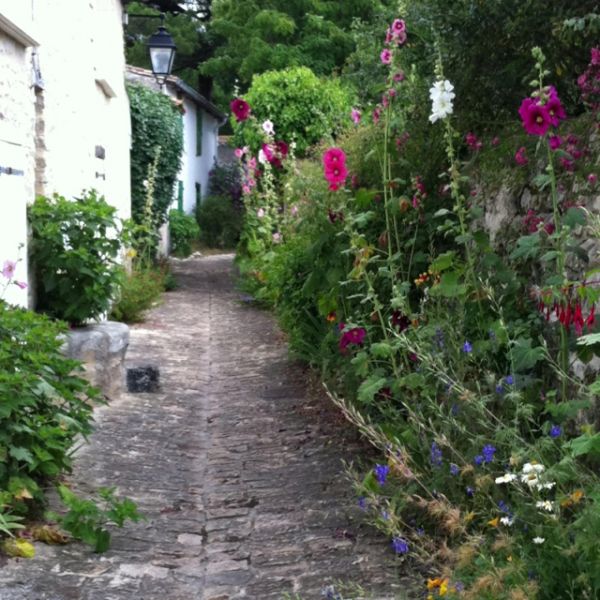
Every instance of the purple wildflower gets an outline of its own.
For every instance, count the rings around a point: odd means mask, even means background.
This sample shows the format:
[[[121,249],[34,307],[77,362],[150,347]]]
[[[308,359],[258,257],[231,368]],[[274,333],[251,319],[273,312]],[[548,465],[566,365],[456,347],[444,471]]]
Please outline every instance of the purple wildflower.
[[[451,475],[455,476],[459,474],[460,470],[460,469],[457,464],[451,463],[450,466],[450,471]]]
[[[485,463],[489,463],[493,461],[495,452],[496,452],[496,448],[491,445],[487,445],[482,449],[482,453]]]
[[[473,349],[472,345],[469,341],[465,341],[464,345],[463,343],[462,351],[466,353],[471,353]]]
[[[550,430],[549,433],[550,437],[554,439],[558,438],[562,433],[562,429],[560,425],[553,425]]]
[[[379,484],[379,485],[383,486],[386,482],[390,469],[388,465],[377,464],[374,469],[375,476]]]
[[[437,467],[441,466],[442,462],[442,451],[434,440],[431,445],[430,456],[430,460],[433,466]]]
[[[484,457],[482,455],[478,455],[474,457],[474,464],[477,466],[481,466],[481,463],[482,465],[484,461]]]
[[[366,510],[367,506],[367,499],[364,497],[359,497],[358,500],[358,505],[362,510]]]
[[[467,496],[471,499],[474,495],[474,489],[472,488],[473,487],[467,486],[465,491]]]
[[[409,549],[408,543],[403,539],[398,537],[394,537],[392,541],[392,546],[394,550],[397,554],[404,554],[408,553]]]
[[[505,379],[505,383],[508,385],[513,385],[514,383],[514,378],[512,375],[508,375]]]

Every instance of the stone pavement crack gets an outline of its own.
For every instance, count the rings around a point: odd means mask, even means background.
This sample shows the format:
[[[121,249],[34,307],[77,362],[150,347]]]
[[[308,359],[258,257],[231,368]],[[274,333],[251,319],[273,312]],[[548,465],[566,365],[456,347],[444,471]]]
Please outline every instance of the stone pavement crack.
[[[402,580],[388,541],[364,523],[344,476],[342,463],[366,451],[355,435],[351,441],[322,418],[324,398],[308,399],[304,368],[288,360],[286,347],[269,313],[241,303],[232,281],[232,256],[224,255],[176,262],[174,269],[181,287],[165,295],[163,304],[151,312],[146,323],[132,328],[128,364],[150,363],[160,366],[161,391],[154,394],[124,394],[96,412],[97,426],[89,444],[79,451],[71,482],[82,494],[101,486],[117,486],[118,493],[132,497],[148,520],[114,532],[111,550],[102,556],[77,543],[62,547],[36,544],[37,556],[29,561],[10,560],[0,570],[0,600],[232,600],[238,598],[269,600],[297,593],[305,600],[322,598],[321,590],[335,579],[360,583],[378,599],[418,597],[402,593],[412,588],[406,578]]]

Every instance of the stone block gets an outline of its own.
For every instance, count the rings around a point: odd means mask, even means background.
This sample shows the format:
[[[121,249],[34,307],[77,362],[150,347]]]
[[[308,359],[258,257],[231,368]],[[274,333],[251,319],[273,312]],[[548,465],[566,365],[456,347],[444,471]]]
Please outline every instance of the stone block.
[[[153,393],[159,391],[160,387],[160,377],[159,370],[156,366],[150,365],[142,365],[144,366],[128,367],[126,376],[127,386],[127,391],[131,393]]]
[[[70,330],[66,335],[62,350],[66,356],[84,362],[85,375],[91,383],[101,389],[104,395],[111,399],[116,396],[123,390],[124,376],[124,361],[127,348],[129,344],[129,327],[122,323],[108,321]]]

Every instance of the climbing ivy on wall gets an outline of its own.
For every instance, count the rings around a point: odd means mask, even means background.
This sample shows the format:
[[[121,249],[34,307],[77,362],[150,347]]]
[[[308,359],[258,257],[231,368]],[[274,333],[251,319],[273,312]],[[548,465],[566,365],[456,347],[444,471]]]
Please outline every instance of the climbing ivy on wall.
[[[156,225],[159,226],[167,220],[167,212],[173,197],[175,181],[180,168],[183,148],[183,128],[181,116],[169,97],[139,85],[127,85],[131,110],[132,132],[131,167],[132,201],[132,214],[135,222],[141,222],[143,214],[147,188],[144,184],[148,177],[148,170],[156,156],[157,148],[160,148],[157,172],[154,184],[154,216]]]

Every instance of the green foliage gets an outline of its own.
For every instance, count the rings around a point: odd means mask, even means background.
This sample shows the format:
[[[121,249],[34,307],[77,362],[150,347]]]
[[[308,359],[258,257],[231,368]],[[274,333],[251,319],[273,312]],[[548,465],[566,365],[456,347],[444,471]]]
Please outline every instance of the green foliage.
[[[144,313],[154,305],[165,288],[165,273],[158,268],[135,266],[130,273],[123,272],[118,295],[112,307],[111,318],[115,320],[127,323],[137,323],[144,321]]]
[[[130,104],[132,128],[131,169],[132,199],[132,217],[138,224],[144,220],[149,172],[156,160],[152,210],[154,225],[159,226],[167,221],[167,211],[172,202],[174,186],[180,167],[183,148],[183,126],[181,116],[172,102],[167,96],[138,85],[127,85]]]
[[[320,141],[324,136],[335,135],[348,120],[352,103],[352,95],[336,80],[321,80],[307,67],[287,68],[282,71],[271,71],[254,77],[246,98],[252,108],[253,114],[259,122],[268,119],[277,124],[276,129],[277,138],[289,142],[296,141],[298,155],[303,155],[308,147]],[[244,143],[256,148],[258,141],[250,128],[242,126],[239,130]]]
[[[210,247],[219,248],[234,248],[239,239],[242,225],[242,216],[239,208],[235,206],[230,196],[218,197],[220,196],[207,196],[198,207],[196,216],[200,229],[201,240]]]
[[[135,503],[128,498],[120,499],[115,496],[115,488],[101,488],[97,491],[101,499],[97,502],[80,498],[64,485],[59,485],[58,490],[61,500],[69,510],[65,515],[58,516],[58,520],[61,526],[75,538],[81,540],[94,548],[94,552],[101,553],[109,550],[111,537],[108,526],[115,526],[122,528],[127,519],[137,523],[142,517],[138,512]]]
[[[240,172],[239,164],[236,163],[226,164],[215,164],[209,174],[209,187],[208,196],[230,197],[233,203],[239,203],[242,194]]]
[[[175,256],[184,257],[191,255],[193,242],[197,240],[200,234],[200,230],[197,221],[193,216],[187,215],[177,210],[171,210],[169,213],[169,226],[171,245],[171,251]]]
[[[0,506],[7,506],[19,514],[27,513],[33,503],[41,501],[43,485],[49,480],[71,470],[73,447],[80,436],[86,436],[91,432],[92,412],[91,400],[98,395],[77,373],[81,366],[78,362],[66,359],[60,352],[62,341],[60,337],[66,330],[64,325],[29,311],[11,307],[0,301]]]
[[[38,309],[52,316],[78,325],[89,319],[97,319],[107,312],[118,283],[117,259],[120,247],[117,237],[117,223],[116,210],[93,190],[72,202],[56,194],[53,198],[40,197],[27,209],[32,232],[31,254],[35,270],[38,295]]]

